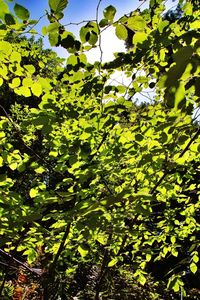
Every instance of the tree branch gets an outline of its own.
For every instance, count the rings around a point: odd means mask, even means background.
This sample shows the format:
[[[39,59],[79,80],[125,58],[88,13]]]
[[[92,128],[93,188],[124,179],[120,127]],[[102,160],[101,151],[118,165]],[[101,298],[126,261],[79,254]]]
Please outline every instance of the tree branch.
[[[40,271],[34,268],[31,268],[24,263],[15,258],[10,254],[6,252],[1,249],[0,248],[0,253],[1,253],[6,256],[8,257],[12,260],[16,262],[16,263],[20,265],[32,273],[36,274],[37,276],[41,276],[42,273],[40,269]]]

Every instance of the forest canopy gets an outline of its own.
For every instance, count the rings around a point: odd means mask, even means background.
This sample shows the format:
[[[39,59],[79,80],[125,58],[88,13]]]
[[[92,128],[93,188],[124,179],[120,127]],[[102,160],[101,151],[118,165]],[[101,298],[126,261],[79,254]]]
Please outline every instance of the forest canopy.
[[[39,20],[31,20],[31,12],[14,1],[14,13],[10,11],[8,1],[0,0],[0,295],[1,299],[176,299],[200,299],[199,258],[200,222],[199,200],[200,180],[200,138],[199,134],[200,70],[199,62],[200,50],[200,15],[197,1],[178,1],[174,10],[166,11],[166,1],[150,0],[148,9],[139,8],[116,19],[116,8],[111,5],[104,8],[102,19],[99,11],[101,0],[97,4],[95,20],[78,22],[80,36],[76,36],[62,23],[68,0],[49,0],[49,8],[44,14],[46,25],[42,29],[42,35],[48,37],[51,46],[62,46],[69,54],[66,60],[59,58],[56,53],[43,47],[43,42],[35,28]],[[101,34],[110,28],[114,28],[116,36],[126,44],[126,51],[114,54],[115,60],[103,63],[102,54]],[[94,47],[99,48],[100,60],[92,64],[87,61],[87,52]],[[125,78],[120,82],[113,79],[117,71]]]

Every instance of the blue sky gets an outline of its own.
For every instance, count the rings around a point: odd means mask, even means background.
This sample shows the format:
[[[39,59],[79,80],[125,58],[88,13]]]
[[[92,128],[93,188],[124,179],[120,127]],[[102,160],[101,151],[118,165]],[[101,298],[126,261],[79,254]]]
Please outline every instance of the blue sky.
[[[96,18],[96,8],[99,0],[68,0],[68,5],[64,12],[65,16],[61,21],[62,24],[67,24],[71,22],[79,22],[83,20],[90,20]],[[107,6],[112,5],[117,9],[116,19],[125,14],[129,13],[137,8],[142,4],[141,9],[148,7],[149,1],[129,0],[102,0],[99,11],[99,20],[103,16],[102,12]],[[103,45],[104,49],[104,61],[113,60],[113,52],[117,52],[124,51],[124,42],[117,39],[114,33],[114,29],[110,28],[104,34],[102,40]],[[25,7],[30,11],[31,15],[31,19],[38,19],[45,14],[45,10],[49,10],[48,4],[48,0],[18,0],[8,4],[12,8],[16,2],[21,5]],[[66,50],[59,47],[53,47],[53,50],[57,52],[59,56],[63,57],[67,57],[68,55]],[[46,25],[50,25],[46,17],[42,18],[37,27],[36,26],[37,31],[41,32],[41,28]],[[98,58],[99,53],[97,53],[97,49],[92,49],[89,55],[89,58],[91,62]],[[77,35],[79,31],[79,27],[74,25],[66,28],[70,31]],[[172,0],[166,0],[168,8],[175,4]],[[47,37],[44,40],[44,44],[46,48],[50,48]]]
[[[71,22],[79,22],[83,20],[90,20],[96,18],[96,10],[99,0],[69,0],[68,5],[64,12],[65,16],[61,21],[62,24],[67,24]],[[140,5],[141,5],[141,1],[137,0],[102,0],[99,11],[99,17],[101,20],[103,9],[110,5],[112,5],[117,9],[116,18],[118,18],[124,14],[134,10]],[[48,0],[18,0],[12,2],[10,5],[12,8],[16,2],[21,5],[25,7],[30,11],[31,15],[31,19],[38,19],[45,14],[45,9],[49,10],[48,4]],[[106,36],[104,33],[104,40],[107,45],[112,41],[112,44],[106,52],[105,54],[108,58],[104,60],[112,59],[111,52],[119,51],[123,51],[124,47],[124,43],[118,40],[114,35],[114,31],[109,31]],[[61,57],[67,57],[67,53],[65,49],[54,47],[53,46],[53,50],[57,52]],[[36,28],[41,32],[42,27],[49,24],[45,16],[41,20]],[[78,26],[70,26],[66,29],[78,35],[79,30]],[[92,62],[97,55],[95,51],[91,51],[90,56]],[[45,37],[44,43],[45,47],[49,47],[48,41]],[[144,7],[148,5],[145,2],[143,6]]]
[[[65,20],[70,22],[73,21],[79,21],[85,18],[87,18],[91,19],[95,17],[95,13],[98,2],[98,0],[69,0],[68,3],[67,9],[65,11]],[[132,10],[133,10],[141,4],[142,3],[137,0],[102,0],[101,7],[102,9],[109,5],[111,5],[115,6],[118,11],[118,16],[119,16],[125,12],[127,13]],[[17,3],[22,5],[31,11],[31,15],[33,18],[37,18],[42,15],[45,9],[48,9],[48,0],[18,0]],[[12,2],[15,3],[15,1]]]

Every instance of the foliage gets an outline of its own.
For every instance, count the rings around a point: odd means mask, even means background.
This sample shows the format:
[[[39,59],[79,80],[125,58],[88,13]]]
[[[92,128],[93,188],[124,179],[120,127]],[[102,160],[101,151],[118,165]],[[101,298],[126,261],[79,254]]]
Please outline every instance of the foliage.
[[[41,43],[19,38],[22,34],[34,33],[33,27],[37,22],[31,19],[28,10],[16,3],[14,11],[16,15],[10,14],[7,3],[2,0],[0,4],[0,59],[1,63],[0,72],[0,224],[0,242],[2,258],[10,261],[36,276],[43,289],[44,299],[56,299],[59,295],[65,299],[67,291],[67,282],[74,282],[80,265],[89,265],[96,270],[93,279],[95,299],[100,299],[100,293],[105,291],[106,278],[121,278],[128,273],[129,282],[139,282],[138,286],[148,285],[152,275],[155,280],[165,281],[168,290],[173,290],[174,295],[182,293],[186,296],[192,288],[198,287],[199,261],[199,173],[200,145],[198,117],[199,101],[199,56],[200,52],[199,35],[199,12],[193,1],[181,2],[182,15],[171,22],[162,16],[165,10],[164,1],[151,0],[149,9],[134,12],[115,21],[116,10],[112,5],[104,9],[103,20],[99,20],[97,6],[97,20],[90,21],[80,28],[80,41],[60,23],[67,0],[49,0],[50,11],[46,13],[49,24],[41,31],[47,35],[52,46],[62,46],[70,53],[65,67],[52,51],[42,50]],[[93,64],[87,62],[86,51],[97,46],[101,50],[101,33],[111,26],[115,27],[117,37],[126,41],[129,29],[134,31],[131,48],[126,53],[116,53],[114,61],[103,63],[101,59]],[[117,71],[122,73],[128,84],[116,83],[111,80]],[[137,104],[134,98],[139,95],[146,95],[150,103]],[[150,284],[155,298],[154,286]]]

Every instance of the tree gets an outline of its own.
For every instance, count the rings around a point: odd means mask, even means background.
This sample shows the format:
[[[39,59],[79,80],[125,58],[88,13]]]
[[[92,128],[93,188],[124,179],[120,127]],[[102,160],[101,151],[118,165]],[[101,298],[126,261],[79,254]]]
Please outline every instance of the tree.
[[[84,288],[93,277],[90,291],[96,299],[100,299],[100,292],[106,297],[109,287],[108,278],[115,278],[124,284],[132,279],[150,288],[145,297],[160,299],[160,294],[156,294],[153,280],[168,281],[167,288],[179,294],[191,295],[191,287],[197,287],[199,259],[199,131],[199,124],[194,122],[194,110],[198,110],[199,100],[199,13],[192,1],[182,5],[182,16],[173,22],[163,19],[164,3],[160,0],[151,1],[148,10],[134,12],[115,21],[116,10],[112,5],[104,9],[104,19],[88,22],[80,28],[80,40],[67,30],[61,23],[67,1],[55,0],[49,2],[50,11],[47,15],[50,24],[42,29],[43,34],[48,34],[51,45],[65,47],[70,54],[65,68],[61,66],[62,62],[50,51],[42,50],[40,42],[31,42],[16,35],[33,32],[28,10],[16,3],[14,10],[16,15],[12,15],[4,1],[0,2],[1,20],[0,61],[1,108],[0,131],[1,144],[0,153],[0,181],[1,251],[2,256],[39,278],[35,290],[29,288],[29,293],[39,293],[38,286],[42,286],[44,299],[57,299],[59,294],[64,300],[72,292],[75,278],[83,269],[88,276]],[[93,64],[88,64],[85,52],[96,45],[101,49],[101,32],[111,26],[115,27],[117,37],[125,41],[128,35],[128,29],[134,31],[133,46],[128,52],[116,54],[115,60],[104,64],[100,61]],[[151,105],[137,105],[132,100],[136,93],[148,94],[149,87],[154,93]],[[110,84],[109,80],[116,70],[123,72],[130,81],[130,85]],[[195,283],[191,286],[187,279],[192,276]],[[2,280],[2,288],[7,279]],[[122,281],[124,275],[128,278]]]

